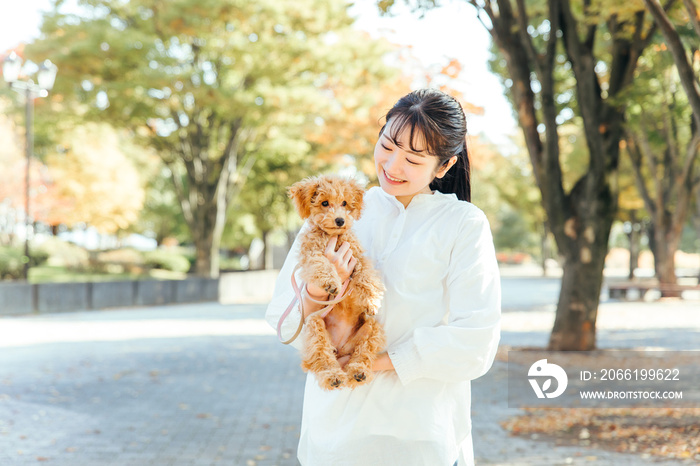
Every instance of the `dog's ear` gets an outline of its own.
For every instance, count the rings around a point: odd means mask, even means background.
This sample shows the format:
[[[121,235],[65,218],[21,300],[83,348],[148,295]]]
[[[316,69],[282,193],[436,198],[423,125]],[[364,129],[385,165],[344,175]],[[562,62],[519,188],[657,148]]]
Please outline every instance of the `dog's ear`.
[[[317,180],[313,178],[307,178],[292,185],[288,190],[288,196],[292,199],[299,214],[302,219],[308,218],[311,214],[310,204],[313,197],[318,186]]]
[[[365,190],[359,183],[353,180],[349,180],[350,190],[350,195],[351,199],[350,203],[353,210],[353,216],[355,219],[359,219],[364,205],[363,200]]]

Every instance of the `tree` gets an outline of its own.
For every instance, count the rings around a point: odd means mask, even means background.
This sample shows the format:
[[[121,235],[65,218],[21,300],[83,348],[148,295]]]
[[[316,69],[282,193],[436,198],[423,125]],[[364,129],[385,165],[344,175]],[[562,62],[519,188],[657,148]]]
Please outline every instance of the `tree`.
[[[380,61],[385,47],[354,30],[342,0],[261,0],[257,2],[213,0],[134,0],[119,2],[104,0],[82,0],[80,13],[62,13],[59,0],[53,11],[44,16],[41,39],[27,47],[27,53],[38,60],[50,55],[61,71],[53,93],[63,97],[65,110],[90,120],[105,121],[130,130],[136,139],[155,150],[169,169],[177,197],[197,251],[195,270],[198,275],[218,275],[219,246],[229,205],[242,188],[257,157],[265,156],[259,150],[262,139],[276,127],[313,125],[336,104],[333,88],[348,79],[370,82],[381,80],[386,67]]]
[[[479,137],[469,139],[469,147],[472,170],[473,184],[472,202],[484,210],[494,231],[494,241],[497,249],[516,249],[520,251],[535,252],[533,246],[538,243],[537,237],[541,235],[544,215],[541,205],[539,192],[534,185],[534,180],[526,153],[520,152],[504,156],[492,145],[483,143]]]
[[[162,245],[167,238],[173,238],[180,242],[187,242],[191,239],[175,192],[171,180],[171,174],[167,167],[159,166],[156,173],[150,173],[146,186],[144,206],[136,223],[132,226],[131,230],[144,234],[155,234],[155,238],[158,245]]]
[[[79,126],[70,133],[65,135],[63,153],[49,156],[48,161],[50,175],[56,193],[52,197],[64,201],[54,205],[52,210],[46,213],[46,222],[53,225],[62,223],[72,226],[82,223],[95,227],[100,233],[113,233],[126,229],[137,220],[144,203],[144,182],[140,177],[135,165],[124,153],[130,142],[119,137],[118,133],[108,125],[92,125]]]
[[[10,116],[0,117],[0,138],[3,142],[0,152],[0,165],[3,169],[0,173],[0,231],[0,244],[13,242],[16,224],[24,223],[25,199],[25,173],[27,165],[24,143],[24,130],[15,126],[11,120]],[[38,157],[31,157],[29,163],[30,195],[30,209],[29,214],[31,222],[42,222],[52,226],[64,223],[61,214],[62,208],[71,201],[60,194],[55,182],[52,178],[48,168]]]
[[[700,134],[687,99],[682,91],[673,62],[661,43],[652,54],[646,54],[641,62],[639,76],[629,94],[626,148],[629,155],[639,193],[650,216],[653,235],[649,242],[654,256],[656,276],[661,284],[676,284],[676,276],[674,259],[689,212],[693,198],[693,193],[700,185],[700,175],[697,171],[700,142]],[[662,290],[662,296],[680,296],[678,292]]]
[[[638,190],[636,186],[636,181],[631,161],[629,157],[622,157],[620,162],[619,191],[619,205],[618,218],[623,224],[623,231],[627,237],[628,241],[629,262],[628,279],[632,281],[635,277],[635,271],[638,266],[641,249],[641,240],[645,225],[644,219],[647,215],[644,211],[644,202],[641,198]],[[623,146],[627,145],[623,140]]]
[[[234,244],[235,238],[247,237],[242,230],[249,234],[253,228],[255,236],[262,240],[263,248],[262,255],[265,259],[264,268],[271,268],[268,258],[267,249],[270,245],[269,236],[275,230],[288,231],[296,222],[297,215],[287,196],[287,187],[320,169],[317,165],[323,159],[306,157],[310,150],[310,144],[294,133],[299,129],[287,128],[285,134],[278,133],[261,146],[260,150],[271,156],[263,158],[253,167],[247,186],[231,207],[237,214],[229,217],[224,239],[229,245],[238,247],[250,245]]]
[[[644,0],[645,5],[652,15],[661,32],[672,55],[678,71],[680,81],[686,93],[697,126],[700,126],[700,86],[697,75],[693,68],[692,63],[698,52],[697,38],[700,37],[700,12],[692,0],[682,0],[687,14],[683,19],[687,29],[694,30],[695,46],[689,46],[688,52],[681,38],[681,34],[674,26],[667,12],[675,0],[670,0],[668,6],[664,9],[657,0]]]
[[[655,27],[649,23],[640,0],[619,4],[569,0],[528,1],[522,0],[467,0],[473,5],[501,55],[511,83],[509,90],[533,168],[548,223],[564,261],[561,287],[555,320],[548,347],[553,350],[588,350],[595,347],[595,326],[609,233],[617,210],[617,187],[615,182],[619,160],[619,143],[623,136],[624,108],[615,98],[633,79],[637,61],[653,36]],[[564,184],[564,168],[561,160],[560,125],[576,115],[581,118],[588,154],[588,164],[583,174],[575,180],[572,188],[567,190]],[[560,76],[565,67],[569,69],[566,80]],[[418,0],[419,5],[434,2]],[[382,5],[394,3],[386,0]]]

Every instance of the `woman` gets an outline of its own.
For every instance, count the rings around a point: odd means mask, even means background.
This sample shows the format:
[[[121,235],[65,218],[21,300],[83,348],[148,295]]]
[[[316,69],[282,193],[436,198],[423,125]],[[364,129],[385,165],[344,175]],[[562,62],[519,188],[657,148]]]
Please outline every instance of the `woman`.
[[[470,413],[470,381],[486,373],[493,361],[500,336],[500,281],[490,228],[483,212],[470,203],[470,173],[466,142],[466,119],[459,102],[438,90],[422,89],[402,97],[388,113],[373,154],[380,186],[367,190],[363,215],[353,226],[367,254],[381,274],[387,290],[377,316],[387,335],[387,349],[375,361],[376,379],[357,388],[327,391],[320,389],[313,375],[307,376],[298,457],[303,466],[355,465],[360,466],[444,466],[473,464]],[[282,269],[266,317],[273,327],[293,296],[289,278],[298,256],[298,247],[295,242]],[[345,243],[337,249],[332,237],[325,252],[343,280],[349,276],[356,262]],[[308,299],[308,295],[318,300],[329,299],[324,291],[309,285],[302,295],[305,316],[321,307]],[[341,329],[330,335],[332,341],[340,341],[347,329]],[[293,331],[297,324],[291,321],[285,330]]]

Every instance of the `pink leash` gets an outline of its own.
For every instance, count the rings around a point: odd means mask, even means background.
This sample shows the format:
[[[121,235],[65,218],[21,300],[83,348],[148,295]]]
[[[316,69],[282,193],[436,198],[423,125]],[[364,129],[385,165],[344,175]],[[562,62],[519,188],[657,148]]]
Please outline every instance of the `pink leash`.
[[[295,340],[300,333],[304,323],[302,303],[301,291],[306,285],[302,281],[302,287],[298,287],[295,277],[295,272],[301,267],[297,265],[292,272],[291,277],[291,282],[295,292],[295,296],[278,321],[277,330],[278,339],[284,344],[289,344]],[[297,302],[300,304],[301,318],[295,334],[288,340],[284,341],[281,334],[281,328],[283,323]],[[309,316],[319,314],[324,318],[329,314],[335,305],[341,301],[347,296],[345,293],[347,291],[350,281],[349,277],[343,284],[338,296],[334,300],[324,301],[319,301],[307,296],[310,300],[318,304],[323,304],[327,306],[313,313]]]

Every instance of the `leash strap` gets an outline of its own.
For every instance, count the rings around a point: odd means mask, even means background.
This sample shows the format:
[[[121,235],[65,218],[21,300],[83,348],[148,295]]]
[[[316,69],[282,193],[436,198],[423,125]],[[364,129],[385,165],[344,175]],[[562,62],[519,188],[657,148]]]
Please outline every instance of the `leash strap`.
[[[301,332],[305,320],[303,316],[303,301],[301,295],[301,290],[305,289],[306,285],[303,281],[301,287],[298,286],[295,277],[295,273],[301,266],[297,264],[291,274],[291,282],[295,293],[294,297],[287,308],[280,317],[277,327],[277,333],[279,341],[284,344],[290,344],[296,339]],[[301,317],[297,328],[293,336],[287,340],[283,340],[281,333],[282,324],[298,301],[299,304]],[[316,300],[307,294],[308,299],[315,303],[325,305],[325,307],[311,314],[309,317],[315,315],[320,314],[323,319],[329,314],[335,305],[343,300],[352,290],[346,294],[350,281],[349,277],[343,284],[338,296],[334,300],[322,301]]]

